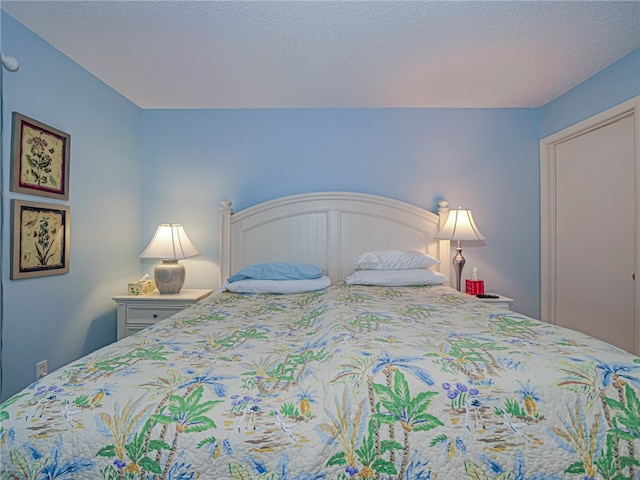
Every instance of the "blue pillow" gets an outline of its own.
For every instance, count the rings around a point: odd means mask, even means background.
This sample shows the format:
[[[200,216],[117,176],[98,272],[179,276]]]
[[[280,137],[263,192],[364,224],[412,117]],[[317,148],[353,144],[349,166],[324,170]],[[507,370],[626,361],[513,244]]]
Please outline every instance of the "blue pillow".
[[[253,279],[256,280],[290,280],[313,279],[319,278],[323,275],[323,271],[316,265],[309,263],[291,263],[284,262],[280,263],[257,263],[248,265],[244,267],[235,274],[228,278],[229,283],[241,280]]]

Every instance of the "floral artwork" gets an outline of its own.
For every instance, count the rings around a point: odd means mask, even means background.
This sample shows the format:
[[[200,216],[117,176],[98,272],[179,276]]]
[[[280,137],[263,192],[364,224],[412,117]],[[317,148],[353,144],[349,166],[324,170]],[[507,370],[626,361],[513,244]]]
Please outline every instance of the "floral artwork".
[[[69,156],[70,148],[70,139],[69,135],[18,113],[14,112],[13,117],[13,165],[12,190],[16,192],[44,196],[68,201]]]
[[[69,207],[21,201],[14,200],[14,223],[12,279],[27,278],[37,276],[59,274],[68,272],[69,221]]]

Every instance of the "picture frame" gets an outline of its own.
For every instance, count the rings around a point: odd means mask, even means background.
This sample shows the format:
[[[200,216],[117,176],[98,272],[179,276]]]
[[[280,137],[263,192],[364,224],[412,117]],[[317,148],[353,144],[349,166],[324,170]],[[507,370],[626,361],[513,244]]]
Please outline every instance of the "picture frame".
[[[70,226],[70,207],[65,205],[52,204],[19,200],[12,200],[13,211],[12,226],[12,258],[11,279],[21,279],[69,273]]]
[[[70,135],[64,132],[17,112],[12,112],[12,175],[11,190],[14,192],[47,197],[59,200],[69,200],[70,148]]]

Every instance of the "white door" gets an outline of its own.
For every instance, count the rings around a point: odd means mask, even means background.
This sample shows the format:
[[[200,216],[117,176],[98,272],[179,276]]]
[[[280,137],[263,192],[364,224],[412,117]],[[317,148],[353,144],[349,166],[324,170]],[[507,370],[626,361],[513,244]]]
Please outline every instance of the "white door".
[[[635,259],[635,180],[634,153],[634,116],[629,115],[609,124],[567,140],[556,145],[556,320],[558,325],[578,330],[618,346],[630,352],[634,351],[634,331],[635,287],[633,278]]]

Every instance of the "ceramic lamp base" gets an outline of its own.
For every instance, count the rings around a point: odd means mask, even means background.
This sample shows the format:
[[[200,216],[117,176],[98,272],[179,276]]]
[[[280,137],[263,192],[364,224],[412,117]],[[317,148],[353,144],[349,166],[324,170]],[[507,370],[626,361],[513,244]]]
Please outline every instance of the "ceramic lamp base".
[[[162,263],[157,265],[154,271],[154,277],[157,289],[162,294],[176,294],[180,292],[185,280],[185,267],[176,260],[162,260]]]

